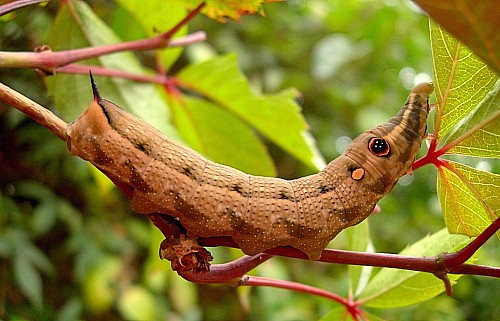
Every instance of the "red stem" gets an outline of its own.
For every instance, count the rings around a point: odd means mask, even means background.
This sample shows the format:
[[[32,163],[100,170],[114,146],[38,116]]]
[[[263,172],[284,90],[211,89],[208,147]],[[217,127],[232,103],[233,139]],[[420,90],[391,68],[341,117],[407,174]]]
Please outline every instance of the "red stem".
[[[177,46],[182,45],[186,42],[186,38],[176,41],[171,39],[174,34],[182,27],[188,23],[196,14],[200,12],[205,3],[202,3],[171,29],[168,31],[155,37],[107,45],[97,46],[77,49],[55,52],[48,50],[37,52],[0,52],[1,67],[6,68],[17,68],[21,67],[28,68],[36,68],[43,71],[48,74],[52,74],[57,69],[75,62],[108,54],[125,51],[134,51],[158,49],[171,46]],[[198,41],[206,36],[202,32],[191,35],[188,41]]]
[[[348,306],[354,306],[353,302],[333,293],[326,291],[322,289],[300,283],[289,281],[279,280],[262,277],[254,276],[246,276],[241,285],[250,286],[266,286],[278,288],[291,290],[302,293],[311,294],[323,297],[340,303],[347,307]]]
[[[20,0],[16,1],[12,1],[8,3],[6,3],[0,6],[0,16],[4,15],[8,13],[23,7],[30,5],[50,1],[48,0]]]
[[[229,263],[212,265],[210,267],[210,271],[192,272],[194,271],[178,271],[178,274],[185,279],[197,283],[206,283],[229,284],[236,286],[243,284],[246,281],[242,279],[245,274],[259,265],[272,258],[272,255],[263,253],[252,256],[244,256]]]
[[[442,148],[436,151],[437,145],[437,141],[435,136],[434,136],[431,141],[429,148],[426,155],[415,161],[412,166],[412,171],[414,171],[419,168],[425,165],[430,163],[435,165],[437,167],[441,166],[443,161],[443,160],[439,159],[439,157],[443,155],[447,150],[447,149]]]
[[[500,216],[477,237],[470,243],[462,249],[454,253],[444,255],[444,264],[447,269],[452,269],[458,266],[463,265],[467,260],[471,258],[476,251],[492,236],[500,229]]]
[[[500,278],[500,268],[475,265],[454,264],[453,254],[447,254],[424,258],[405,256],[397,254],[357,252],[341,250],[325,249],[318,261],[330,263],[395,268],[433,273],[471,274],[495,277]],[[296,249],[289,247],[279,247],[265,251],[265,253],[287,257],[308,260],[307,256],[302,252]],[[222,246],[238,248],[237,244],[230,238],[224,237],[203,238],[197,239],[201,246]],[[479,248],[499,227],[497,221],[496,221],[471,243],[474,244],[468,252],[475,248]],[[451,265],[448,261],[451,256]]]
[[[358,320],[360,316],[363,320],[367,320],[359,306],[361,302],[354,302],[351,298],[347,299],[343,297],[328,291],[315,287],[296,282],[281,280],[255,276],[245,276],[240,284],[242,286],[265,286],[289,290],[297,292],[319,296],[331,300],[335,301],[345,306],[347,312],[351,315],[354,320]]]
[[[203,2],[195,8],[178,23],[175,26],[165,33],[161,35],[167,39],[173,38],[171,37],[180,29],[184,26],[198,14],[206,4],[207,3]]]

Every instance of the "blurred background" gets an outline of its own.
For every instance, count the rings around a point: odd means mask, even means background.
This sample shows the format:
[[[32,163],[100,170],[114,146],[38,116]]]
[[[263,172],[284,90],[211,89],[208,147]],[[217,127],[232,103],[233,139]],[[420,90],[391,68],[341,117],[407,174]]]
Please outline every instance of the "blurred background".
[[[0,319],[17,320],[115,320],[119,319],[170,320],[316,320],[338,305],[322,298],[271,288],[232,288],[228,286],[196,285],[183,280],[171,271],[168,262],[158,260],[158,248],[163,236],[145,218],[131,211],[128,200],[107,182],[97,181],[85,163],[68,155],[65,145],[50,132],[9,106],[0,103]],[[241,21],[220,23],[199,14],[190,24],[190,31],[205,30],[208,41],[187,47],[170,72],[174,73],[186,65],[225,53],[236,52],[242,70],[256,91],[270,93],[294,86],[301,94],[300,104],[321,152],[327,161],[337,157],[355,136],[367,129],[384,122],[400,109],[413,85],[432,78],[432,61],[427,18],[411,2],[394,0],[380,1],[293,0],[287,2],[265,4],[265,16],[244,16]],[[400,180],[395,189],[379,203],[383,211],[369,219],[371,237],[376,251],[396,253],[425,236],[445,227],[436,193],[436,170],[429,165]],[[500,280],[466,275],[454,288],[453,298],[442,295],[423,303],[398,309],[370,311],[386,320],[492,320],[500,314]],[[31,50],[45,41],[58,8],[57,2],[47,6],[26,8],[0,18],[1,51]],[[257,275],[301,282],[317,286],[343,296],[348,295],[347,266],[275,258],[255,269]],[[0,81],[51,109],[54,103],[46,92],[43,78],[31,70],[1,70]],[[130,14],[119,6],[103,1],[89,1],[96,13],[124,39],[144,37],[138,29],[130,28]],[[280,177],[292,178],[313,173],[270,142],[266,142],[275,162]],[[494,240],[479,253],[483,264],[498,265],[498,247]],[[217,248],[210,250],[219,263],[241,256],[241,251]],[[474,165],[498,172],[498,164],[475,160]],[[343,248],[344,239],[341,234],[330,246]],[[146,62],[151,58],[145,54],[140,57]]]

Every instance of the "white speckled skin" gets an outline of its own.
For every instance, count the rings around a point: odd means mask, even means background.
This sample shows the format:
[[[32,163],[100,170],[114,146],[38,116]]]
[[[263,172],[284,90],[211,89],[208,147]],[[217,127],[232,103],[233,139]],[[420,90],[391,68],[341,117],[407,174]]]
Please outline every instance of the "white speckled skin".
[[[304,252],[312,259],[317,259],[324,248],[342,229],[356,224],[365,219],[372,211],[377,201],[391,190],[399,178],[408,171],[425,136],[428,107],[428,97],[432,90],[432,85],[427,83],[415,86],[402,110],[386,124],[365,132],[355,139],[343,155],[329,163],[327,167],[317,174],[293,180],[248,175],[235,169],[209,161],[192,150],[169,139],[151,126],[95,93],[95,99],[78,119],[68,126],[68,148],[70,152],[90,162],[107,174],[134,188],[132,204],[135,211],[145,214],[160,213],[177,217],[192,237],[231,236],[245,253],[252,255],[273,247],[290,245]],[[373,139],[383,139],[381,148],[383,155],[371,149]]]

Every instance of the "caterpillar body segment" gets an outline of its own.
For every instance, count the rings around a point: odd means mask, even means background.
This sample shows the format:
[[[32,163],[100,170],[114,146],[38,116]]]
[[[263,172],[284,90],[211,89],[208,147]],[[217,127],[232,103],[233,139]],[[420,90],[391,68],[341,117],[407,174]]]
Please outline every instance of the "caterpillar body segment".
[[[244,253],[251,255],[279,246],[292,246],[306,253],[310,259],[318,259],[323,249],[340,231],[365,219],[372,211],[377,202],[392,189],[399,178],[409,170],[425,135],[429,95],[432,91],[432,84],[425,83],[415,86],[401,111],[385,124],[365,132],[356,138],[342,155],[332,161],[319,173],[293,180],[249,175],[233,168],[212,162],[190,149],[166,137],[154,128],[111,102],[101,98],[94,85],[94,99],[82,115],[67,127],[68,148],[71,153],[89,161],[105,173],[134,188],[132,203],[133,210],[143,214],[160,213],[177,217],[192,237],[230,236],[236,241]]]

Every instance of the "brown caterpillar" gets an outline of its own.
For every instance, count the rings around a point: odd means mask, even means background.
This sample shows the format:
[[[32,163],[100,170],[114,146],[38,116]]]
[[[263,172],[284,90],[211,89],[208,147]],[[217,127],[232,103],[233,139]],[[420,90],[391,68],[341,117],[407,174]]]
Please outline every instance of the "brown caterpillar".
[[[321,252],[340,231],[365,219],[372,211],[376,203],[393,188],[398,179],[408,171],[426,134],[426,121],[429,108],[428,97],[434,88],[431,83],[425,83],[415,86],[401,111],[386,124],[367,131],[358,136],[341,156],[332,161],[317,174],[292,180],[248,175],[235,169],[207,160],[192,150],[171,140],[149,125],[111,102],[101,98],[92,79],[94,99],[81,116],[68,126],[68,148],[71,153],[89,161],[105,173],[133,188],[132,208],[141,214],[160,213],[176,217],[192,237],[230,236],[236,241],[244,253],[252,255],[274,247],[290,245],[306,253],[310,259],[318,259]]]

